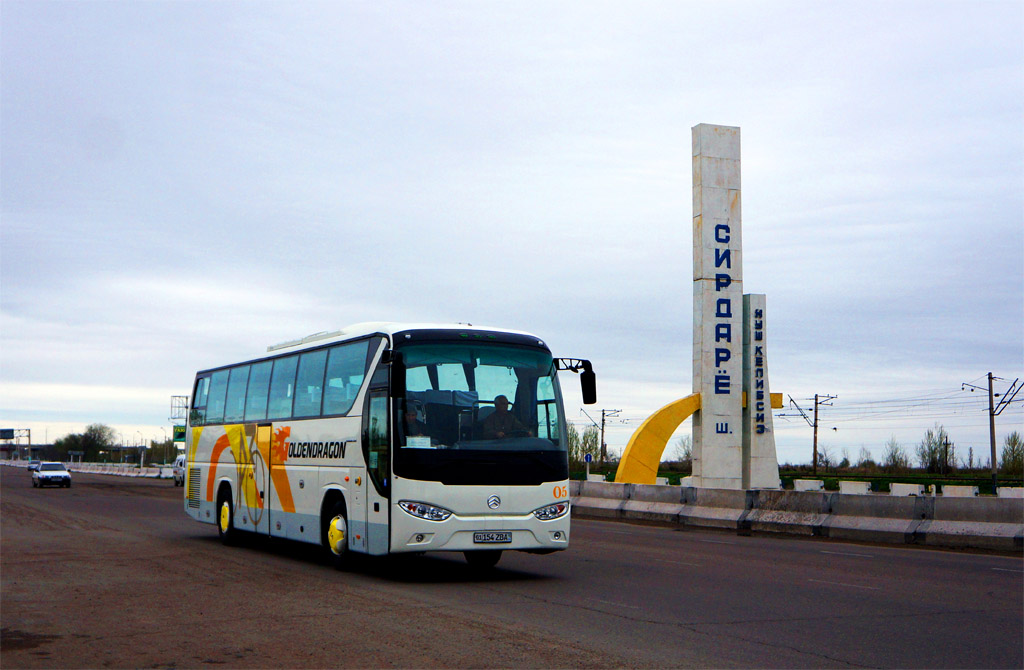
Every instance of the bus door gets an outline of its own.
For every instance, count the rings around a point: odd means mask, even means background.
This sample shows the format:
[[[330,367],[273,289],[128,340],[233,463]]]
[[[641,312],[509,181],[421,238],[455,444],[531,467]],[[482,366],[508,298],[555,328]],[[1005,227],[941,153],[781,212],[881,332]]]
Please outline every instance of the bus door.
[[[251,450],[251,457],[250,482],[245,484],[253,488],[251,500],[257,503],[255,507],[249,509],[255,531],[261,534],[270,534],[270,474],[272,430],[271,424],[257,424],[256,431],[255,448]]]
[[[381,555],[389,553],[389,490],[391,477],[390,468],[390,431],[388,390],[385,370],[380,370],[375,375],[369,390],[364,420],[362,439],[367,468],[365,519],[367,553],[373,555]],[[384,383],[378,385],[378,376],[384,376]]]

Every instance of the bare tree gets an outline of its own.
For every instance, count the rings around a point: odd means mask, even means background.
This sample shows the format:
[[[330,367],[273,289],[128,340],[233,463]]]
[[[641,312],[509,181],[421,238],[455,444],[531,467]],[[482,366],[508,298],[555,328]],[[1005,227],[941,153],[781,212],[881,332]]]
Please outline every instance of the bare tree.
[[[955,448],[943,426],[936,423],[933,429],[928,429],[923,440],[919,444],[917,448],[917,457],[920,467],[931,473],[942,473],[951,471],[955,462]]]
[[[1001,455],[1000,464],[1000,468],[1005,474],[1012,475],[1021,475],[1024,471],[1024,441],[1018,431],[1012,431],[1005,439]]]
[[[834,457],[831,448],[828,446],[823,444],[818,446],[818,463],[824,470],[833,469],[835,468]]]
[[[865,447],[861,447],[856,465],[859,468],[868,468],[873,467],[877,464],[874,461],[870,450]]]
[[[691,435],[684,435],[679,438],[675,444],[673,456],[675,461],[686,464],[692,463],[692,454],[693,450],[692,439]]]
[[[893,435],[886,444],[882,460],[882,464],[885,469],[891,472],[908,469],[910,465],[909,455]]]

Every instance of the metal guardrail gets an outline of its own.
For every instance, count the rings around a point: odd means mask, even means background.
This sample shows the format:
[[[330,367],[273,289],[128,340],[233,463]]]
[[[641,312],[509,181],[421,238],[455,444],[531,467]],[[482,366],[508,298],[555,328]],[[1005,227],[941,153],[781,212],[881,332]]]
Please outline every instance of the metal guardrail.
[[[165,465],[141,468],[133,464],[109,463],[79,463],[64,463],[69,471],[127,477],[139,477],[163,479],[173,479],[173,466]],[[0,466],[6,466],[27,468],[28,460],[0,460]]]

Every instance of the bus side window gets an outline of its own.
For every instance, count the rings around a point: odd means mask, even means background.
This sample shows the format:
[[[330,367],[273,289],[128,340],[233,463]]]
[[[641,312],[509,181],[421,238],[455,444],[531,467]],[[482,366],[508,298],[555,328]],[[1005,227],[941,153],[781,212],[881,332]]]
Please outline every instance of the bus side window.
[[[271,360],[253,365],[250,374],[248,390],[246,395],[245,418],[246,422],[262,421],[266,419],[267,409],[268,393],[273,363]]]
[[[314,417],[320,415],[322,393],[327,355],[327,351],[322,349],[301,354],[299,364],[296,388],[296,395],[293,414],[294,417]]]
[[[206,423],[222,423],[225,409],[225,400],[228,384],[229,370],[222,370],[214,373],[211,378],[207,407],[206,419]]]
[[[237,423],[243,420],[244,416],[246,391],[251,366],[246,365],[234,368],[230,372],[224,419],[225,423]]]
[[[298,360],[298,355],[275,360],[272,374],[267,415],[268,420],[290,419],[292,415],[292,407],[294,396],[296,372]]]
[[[190,424],[194,426],[201,426],[205,424],[206,409],[210,379],[209,375],[197,379],[193,395],[193,401],[192,410],[190,414]]]
[[[332,347],[328,359],[322,412],[323,416],[345,414],[350,410],[364,379],[367,361],[368,340]]]

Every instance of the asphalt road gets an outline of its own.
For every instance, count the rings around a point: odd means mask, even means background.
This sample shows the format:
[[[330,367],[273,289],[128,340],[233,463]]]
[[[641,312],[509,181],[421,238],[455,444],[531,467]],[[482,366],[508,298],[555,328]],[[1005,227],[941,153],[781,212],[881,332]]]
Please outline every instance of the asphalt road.
[[[43,667],[551,667],[922,667],[1021,668],[1024,664],[1024,563],[1020,557],[679,530],[574,519],[571,550],[546,557],[507,552],[491,575],[473,574],[459,554],[362,561],[350,572],[334,572],[314,547],[251,537],[237,547],[220,546],[213,526],[194,522],[182,512],[181,491],[169,482],[75,474],[72,489],[33,489],[25,470],[1,467],[0,480],[0,667]]]

